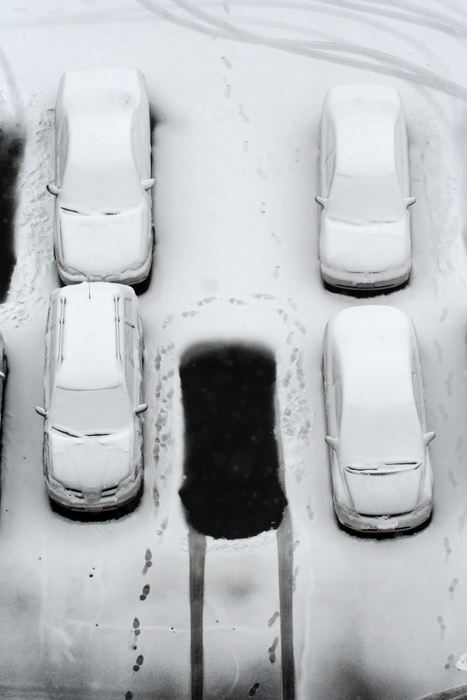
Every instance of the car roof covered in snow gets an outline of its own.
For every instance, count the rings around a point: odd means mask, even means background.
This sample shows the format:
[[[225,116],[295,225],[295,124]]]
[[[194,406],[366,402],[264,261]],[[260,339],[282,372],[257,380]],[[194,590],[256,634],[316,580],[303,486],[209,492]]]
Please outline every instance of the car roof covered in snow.
[[[342,408],[341,427],[341,445],[344,459],[350,463],[363,462],[372,459],[383,462],[389,459],[421,459],[421,427],[415,400],[412,372],[418,372],[418,366],[415,362],[416,340],[412,323],[405,313],[391,306],[362,305],[340,311],[328,324],[328,342],[331,348],[335,375],[339,376],[341,383]]]
[[[123,296],[132,298],[136,301],[135,293],[131,288],[124,285],[102,282],[84,283],[68,286],[53,292],[58,301],[57,308],[59,332],[58,349],[59,357],[56,380],[56,385],[69,389],[82,390],[106,388],[119,385],[124,379],[123,367],[121,354],[123,327],[124,320],[121,316],[121,305],[120,300]]]
[[[64,164],[63,180],[61,184],[62,197],[66,205],[78,209],[79,213],[105,213],[106,209],[120,209],[136,206],[144,196],[135,162],[133,136],[142,132],[133,127],[137,110],[143,110],[149,133],[149,109],[144,78],[138,69],[94,69],[64,73],[61,80],[57,100],[57,118],[66,121],[66,153],[61,154]]]
[[[394,307],[381,305],[362,305],[341,310],[328,324],[328,336],[333,348],[333,358],[345,389],[346,400],[351,404],[371,404],[377,401],[383,401],[387,404],[398,405],[402,402],[412,400],[412,361],[414,345],[414,333],[411,322],[405,313]]]
[[[381,175],[395,171],[395,132],[398,121],[403,119],[402,104],[397,90],[389,86],[366,84],[337,86],[328,91],[323,108],[323,120],[329,119],[332,127],[334,142],[336,165],[336,172],[348,175]]]
[[[137,108],[146,95],[144,76],[137,68],[100,68],[75,71],[66,71],[62,76],[60,81],[57,101],[65,113],[88,113],[93,110],[112,110],[131,111]]]

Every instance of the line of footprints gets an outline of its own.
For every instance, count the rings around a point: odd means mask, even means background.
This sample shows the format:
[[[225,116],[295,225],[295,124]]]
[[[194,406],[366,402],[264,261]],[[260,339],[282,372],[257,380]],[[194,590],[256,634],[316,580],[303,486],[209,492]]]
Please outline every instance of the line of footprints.
[[[134,617],[132,628],[133,639],[132,648],[135,652],[137,649],[137,644],[138,638],[141,632],[140,625],[140,621],[138,617]],[[145,555],[145,563],[142,572],[144,576],[152,565],[152,554],[150,549],[147,549]],[[139,653],[132,668],[133,672],[138,672],[143,664],[144,660],[144,656]],[[150,584],[145,584],[139,597],[140,601],[145,601],[150,592]],[[129,689],[125,695],[125,700],[132,700],[133,694]]]

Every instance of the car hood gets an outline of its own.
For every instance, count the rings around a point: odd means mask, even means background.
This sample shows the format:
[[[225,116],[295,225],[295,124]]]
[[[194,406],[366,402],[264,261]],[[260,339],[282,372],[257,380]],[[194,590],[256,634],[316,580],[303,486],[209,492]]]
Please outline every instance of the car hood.
[[[133,437],[131,429],[126,429],[104,436],[86,436],[78,438],[69,436],[52,430],[48,431],[49,441],[50,475],[66,487],[80,490],[84,492],[108,488],[117,484],[123,479],[130,474],[133,467]]]
[[[60,263],[86,276],[105,276],[134,267],[141,267],[149,253],[151,240],[147,205],[143,203],[138,207],[126,212],[114,214],[83,214],[64,211],[60,206],[60,248],[58,252]]]
[[[424,473],[423,464],[419,461],[396,460],[379,464],[361,464],[345,465],[343,469],[345,481],[354,510],[363,515],[395,515],[410,512],[417,507]]]
[[[320,241],[320,254],[321,262],[329,267],[357,273],[383,272],[410,263],[410,241],[408,215],[394,222],[369,223],[361,225],[355,224],[349,224],[330,217],[323,213]]]

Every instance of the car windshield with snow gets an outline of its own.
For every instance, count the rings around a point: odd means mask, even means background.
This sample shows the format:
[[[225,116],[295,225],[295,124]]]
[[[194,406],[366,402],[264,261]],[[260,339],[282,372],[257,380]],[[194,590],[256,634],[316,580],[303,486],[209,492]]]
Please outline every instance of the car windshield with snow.
[[[54,250],[61,279],[66,283],[88,280],[104,280],[134,284],[146,279],[151,266],[153,243],[150,190],[154,182],[151,175],[149,106],[144,78],[137,69],[95,69],[64,73],[59,88],[56,107],[56,179],[47,187],[56,197],[56,208]]]
[[[320,227],[319,250],[322,276],[325,282],[332,286],[347,288],[389,288],[399,286],[408,280],[411,266],[410,214],[408,208],[415,200],[409,194],[409,175],[407,133],[400,97],[394,88],[375,85],[350,85],[334,87],[328,92],[323,107],[320,130],[320,194],[315,198],[322,208]]]
[[[328,323],[325,335],[323,365],[328,434],[326,438],[330,448],[330,454],[334,507],[341,523],[355,530],[382,531],[414,528],[429,518],[432,507],[432,472],[427,444],[435,435],[426,428],[423,384],[416,337],[411,321],[400,310],[387,306],[370,305],[344,309]]]
[[[143,475],[143,456],[142,413],[147,406],[142,401],[142,333],[135,292],[126,285],[96,282],[62,288],[52,293],[46,331],[46,362],[44,384],[45,405],[36,409],[45,418],[44,433],[44,471],[49,495],[53,501],[76,510],[95,511],[115,508],[132,500],[141,488]]]

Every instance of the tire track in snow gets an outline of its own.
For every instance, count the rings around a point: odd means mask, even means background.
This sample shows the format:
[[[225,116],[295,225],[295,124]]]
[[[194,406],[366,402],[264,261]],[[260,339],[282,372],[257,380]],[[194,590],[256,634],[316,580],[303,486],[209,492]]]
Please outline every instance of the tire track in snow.
[[[189,584],[190,598],[191,649],[191,700],[204,700],[204,660],[203,635],[204,582],[206,553],[206,537],[190,528],[188,537],[189,545],[190,569],[190,580]]]
[[[411,26],[403,26],[403,18],[401,18],[402,27],[396,29],[396,23],[385,20],[385,15],[377,10],[365,12],[361,12],[350,4],[344,5],[339,2],[329,3],[325,0],[302,0],[298,2],[292,1],[287,3],[287,9],[303,11],[311,16],[317,13],[329,15],[362,25],[366,25],[401,39],[412,47],[417,46],[426,50],[426,44],[422,41],[414,38]],[[326,36],[325,32],[314,27],[307,28],[302,24],[293,25],[282,20],[272,21],[265,18],[258,20],[249,19],[249,23],[260,24],[264,32],[265,27],[300,32],[311,32]],[[235,2],[236,7],[251,9],[255,7],[273,9],[284,9],[284,4],[279,0],[262,0],[244,1]],[[467,25],[460,22],[460,26],[454,18],[449,26],[431,27],[449,35],[459,35],[467,32]],[[418,22],[415,18],[414,22],[420,26],[427,22]],[[241,22],[247,22],[246,17],[242,17]]]
[[[358,13],[367,13],[380,16],[384,16],[394,19],[423,26],[457,36],[467,36],[467,26],[465,23],[449,18],[445,15],[431,10],[427,11],[411,3],[400,0],[393,0],[389,3],[384,1],[373,0],[371,4],[362,2],[352,2],[352,0],[309,0],[312,4],[319,3],[347,8]],[[393,7],[397,7],[404,11],[394,10]]]
[[[217,18],[194,6],[189,5],[183,0],[173,0],[177,7],[199,20],[197,21],[176,15],[161,7],[157,7],[149,0],[136,0],[151,13],[169,22],[212,37],[238,41],[253,45],[264,46],[308,57],[346,65],[403,79],[429,87],[467,101],[467,88],[455,82],[446,79],[435,73],[410,62],[389,54],[347,42],[299,41],[291,39],[276,39],[238,27],[229,22]],[[358,56],[371,59],[366,61]],[[338,54],[350,54],[345,56]]]
[[[429,82],[422,82],[429,87],[439,87],[439,82],[443,83],[447,82],[438,75],[411,62],[397,57],[388,53],[368,48],[363,48],[354,43],[339,41],[340,42],[310,41],[304,42],[292,40],[274,40],[283,47],[284,41],[297,47],[302,47],[309,50],[311,56],[313,51],[318,55],[323,56],[322,50],[327,50],[359,55],[387,64],[387,70],[380,71],[414,80],[418,77],[421,81],[422,77]],[[271,41],[266,37],[262,37],[248,30],[240,29],[231,23],[216,18],[200,9],[190,5],[184,0],[174,0],[175,4],[192,15],[218,28],[225,30],[228,34],[248,43],[250,39],[261,39]],[[344,63],[363,67],[361,63],[346,59]],[[408,73],[403,76],[395,70],[396,65]],[[384,66],[374,68],[369,65],[364,66],[368,69],[375,70],[384,69]],[[467,97],[467,90],[464,90],[464,97]],[[328,55],[328,60],[332,59]]]
[[[287,506],[284,513],[282,522],[276,533],[278,557],[279,590],[280,610],[280,624],[282,679],[282,699],[287,700],[295,700],[295,673],[293,627],[293,537],[292,524],[289,506]]]

